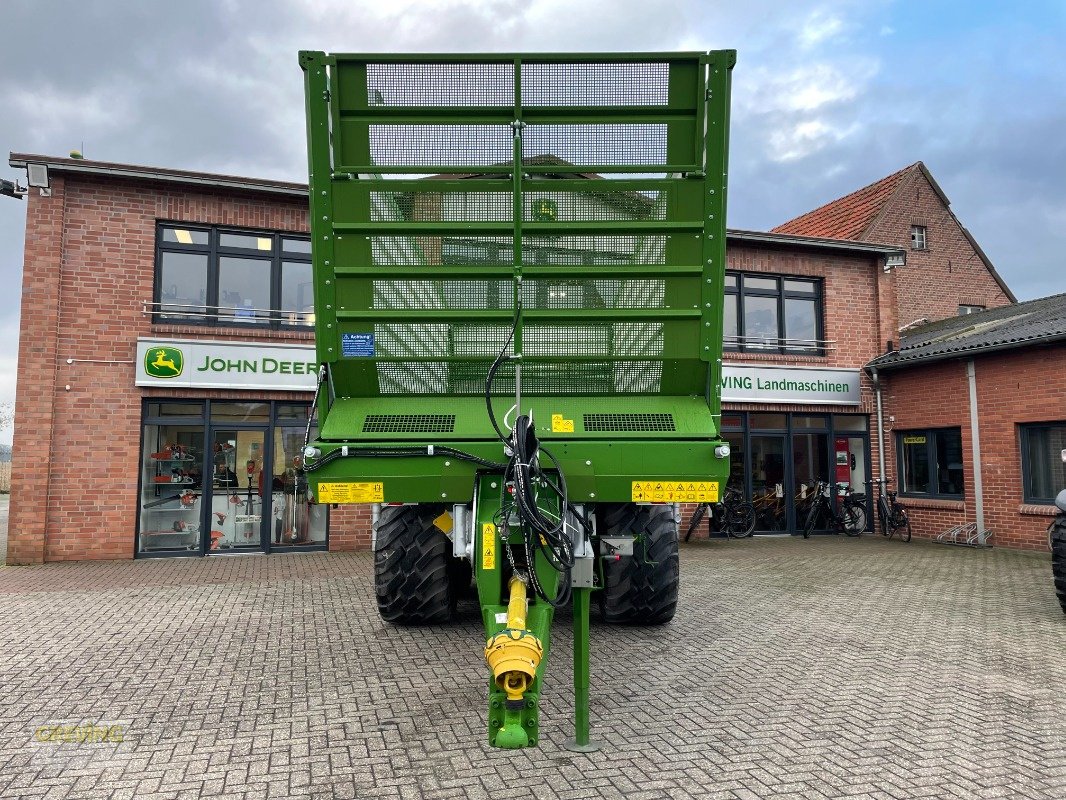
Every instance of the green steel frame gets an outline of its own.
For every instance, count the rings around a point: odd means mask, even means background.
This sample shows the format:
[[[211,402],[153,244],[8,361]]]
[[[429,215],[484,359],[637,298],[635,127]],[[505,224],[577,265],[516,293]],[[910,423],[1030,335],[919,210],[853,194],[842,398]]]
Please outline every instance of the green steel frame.
[[[632,480],[693,481],[725,475],[723,460],[712,457],[719,435],[729,83],[734,51],[708,53],[416,55],[299,54],[306,83],[317,351],[329,374],[319,414],[324,455],[345,444],[450,443],[478,452],[499,452],[480,398],[487,369],[502,346],[521,299],[511,352],[521,355],[521,391],[544,439],[559,439],[562,468],[575,479],[576,500],[630,501]],[[385,501],[409,502],[429,500],[470,501],[474,472],[439,458],[390,459],[384,475],[381,460],[348,457],[309,475],[312,491],[325,482],[383,480]],[[454,429],[373,430],[366,417],[417,417],[443,410],[454,416]],[[499,371],[495,406],[502,417],[516,392],[513,366]],[[443,257],[445,248],[465,245],[495,247],[489,261]],[[613,429],[586,427],[585,414],[623,415]],[[672,417],[673,426],[644,425],[631,414]],[[640,458],[616,453],[622,443],[640,441]],[[547,202],[548,215],[533,215],[533,202]],[[572,421],[572,429],[550,425],[553,416]],[[345,338],[354,336],[362,348],[345,351]]]
[[[496,417],[505,421],[512,403],[530,416],[566,477],[571,503],[662,501],[639,493],[635,482],[669,490],[724,482],[729,470],[719,437],[729,91],[734,51],[704,53],[405,55],[300,54],[306,89],[317,352],[323,368],[318,409],[320,428],[308,467],[309,489],[324,503],[326,485],[377,487],[355,501],[472,505],[473,567],[489,642],[506,627],[510,559],[521,550],[522,534],[498,527],[505,488],[498,473],[484,464],[506,460],[485,408],[485,376],[501,351],[513,357],[498,371],[491,400]],[[552,607],[533,598],[525,626],[544,646],[544,657],[519,709],[489,680],[489,741],[503,747],[537,744],[541,679],[547,661]],[[572,749],[589,750],[588,587],[574,587],[576,737]],[[547,593],[554,594],[559,576],[538,551],[533,568]],[[366,449],[421,448],[422,455],[374,457]],[[445,445],[483,463],[434,452]]]

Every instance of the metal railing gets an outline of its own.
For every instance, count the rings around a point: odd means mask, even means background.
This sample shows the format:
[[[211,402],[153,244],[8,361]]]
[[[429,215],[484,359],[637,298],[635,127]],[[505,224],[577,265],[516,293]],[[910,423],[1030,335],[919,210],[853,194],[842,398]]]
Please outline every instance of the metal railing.
[[[744,349],[748,351],[772,351],[801,352],[820,355],[835,349],[835,340],[789,338],[785,337],[751,336],[723,336],[724,349]]]
[[[268,309],[240,306],[212,306],[164,301],[142,301],[141,316],[151,316],[154,322],[172,323],[191,322],[198,325],[207,322],[222,324],[253,325],[269,326],[273,324],[301,328],[314,328],[315,316],[313,310],[304,311]]]

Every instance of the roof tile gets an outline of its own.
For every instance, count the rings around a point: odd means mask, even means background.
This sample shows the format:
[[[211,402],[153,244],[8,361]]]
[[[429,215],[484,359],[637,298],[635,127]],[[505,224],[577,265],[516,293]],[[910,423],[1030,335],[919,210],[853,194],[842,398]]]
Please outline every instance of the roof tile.
[[[916,162],[878,181],[773,228],[771,232],[798,235],[839,239],[858,240],[891,197],[908,173],[920,168],[921,162]]]

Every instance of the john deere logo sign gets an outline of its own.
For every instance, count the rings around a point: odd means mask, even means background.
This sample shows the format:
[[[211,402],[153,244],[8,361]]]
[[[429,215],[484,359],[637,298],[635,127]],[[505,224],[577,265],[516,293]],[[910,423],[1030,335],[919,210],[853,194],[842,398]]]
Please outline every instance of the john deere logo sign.
[[[147,375],[157,378],[172,378],[182,375],[184,360],[182,351],[175,347],[159,346],[151,348],[145,353],[144,362],[144,368]]]
[[[555,201],[548,199],[541,199],[534,202],[533,207],[533,219],[537,222],[556,222],[558,214],[558,207]]]
[[[314,347],[303,345],[265,345],[259,342],[240,342],[213,340],[167,339],[142,338],[137,343],[135,384],[139,386],[160,386],[190,388],[253,389],[301,392],[313,391],[317,382],[318,364]]]

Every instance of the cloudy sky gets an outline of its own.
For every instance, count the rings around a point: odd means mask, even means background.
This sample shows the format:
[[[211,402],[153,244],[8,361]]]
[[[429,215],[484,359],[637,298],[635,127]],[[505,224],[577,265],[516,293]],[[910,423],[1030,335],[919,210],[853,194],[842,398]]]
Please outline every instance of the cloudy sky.
[[[735,47],[729,222],[732,227],[766,229],[918,160],[925,161],[970,229],[1020,300],[1066,291],[1066,50],[1066,4],[1059,2],[1002,3],[983,0],[940,2],[746,0],[346,0],[89,0],[0,0],[0,150],[62,155],[77,147],[93,159],[295,180],[306,179],[301,74],[296,59],[297,50],[359,51],[690,50]],[[0,402],[13,399],[25,204],[0,197]],[[0,164],[0,175],[11,180],[25,175]]]

